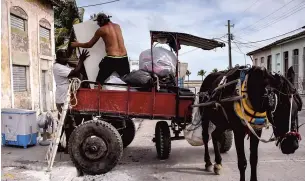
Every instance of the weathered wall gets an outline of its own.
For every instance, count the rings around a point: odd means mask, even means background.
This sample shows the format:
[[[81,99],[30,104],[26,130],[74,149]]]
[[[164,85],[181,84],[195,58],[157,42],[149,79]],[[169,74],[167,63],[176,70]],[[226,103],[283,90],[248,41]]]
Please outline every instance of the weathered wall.
[[[10,74],[10,70],[9,51],[9,46],[8,25],[7,27],[8,19],[8,15],[7,4],[5,0],[1,0],[1,50],[1,98],[1,106],[4,107],[8,107],[8,108],[12,106],[11,101],[11,97],[12,97],[11,93]]]
[[[2,107],[11,107],[33,109],[40,111],[42,104],[41,99],[42,99],[40,83],[41,85],[41,71],[47,69],[47,80],[52,80],[52,66],[53,64],[55,51],[54,46],[54,27],[53,10],[51,5],[38,0],[2,0],[2,11],[1,15],[2,31],[2,63],[1,67],[2,71],[2,78],[1,82],[2,86]],[[27,91],[13,93],[11,85],[11,72],[10,61],[16,65],[27,65],[28,82],[28,87]],[[26,33],[10,28],[10,9],[11,11],[15,5],[23,9],[27,17],[26,29],[27,29]],[[46,91],[48,109],[54,109],[54,94],[52,81],[47,82],[47,93]],[[40,25],[51,29],[51,40],[41,39],[39,35]],[[11,44],[11,49],[9,49],[9,39]],[[48,62],[41,63],[42,59]],[[43,69],[41,68],[41,64],[44,64]]]

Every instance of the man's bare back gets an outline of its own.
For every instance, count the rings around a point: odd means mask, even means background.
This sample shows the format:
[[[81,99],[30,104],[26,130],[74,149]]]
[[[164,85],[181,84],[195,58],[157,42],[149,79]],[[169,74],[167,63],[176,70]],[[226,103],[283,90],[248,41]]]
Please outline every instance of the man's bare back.
[[[93,48],[91,47],[98,41],[101,36],[105,44],[105,48],[107,55],[112,56],[126,56],[127,54],[126,47],[125,49],[124,41],[121,29],[119,25],[115,23],[109,22],[108,23],[102,26],[96,31],[94,35],[90,41],[85,43],[73,42],[71,44],[72,47]]]
[[[105,47],[107,55],[114,56],[126,56],[127,54],[126,48],[125,47],[121,29],[119,25],[115,23],[110,22],[105,25],[101,27],[97,30],[97,34],[102,38],[105,44]]]

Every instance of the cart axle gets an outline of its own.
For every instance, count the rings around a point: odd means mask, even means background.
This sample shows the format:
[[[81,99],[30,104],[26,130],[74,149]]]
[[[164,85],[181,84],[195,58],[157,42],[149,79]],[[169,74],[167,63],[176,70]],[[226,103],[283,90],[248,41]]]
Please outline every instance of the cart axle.
[[[177,140],[182,140],[186,138],[183,136],[174,136],[176,137],[171,137],[171,139],[172,141]],[[155,136],[152,140],[152,142],[156,143],[154,142],[156,142]]]

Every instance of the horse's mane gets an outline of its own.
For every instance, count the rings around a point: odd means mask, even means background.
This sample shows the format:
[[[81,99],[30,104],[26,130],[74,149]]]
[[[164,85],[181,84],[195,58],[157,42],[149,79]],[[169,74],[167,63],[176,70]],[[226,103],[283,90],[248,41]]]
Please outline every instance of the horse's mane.
[[[275,76],[277,76],[282,80],[282,84],[279,86],[282,87],[286,88],[285,94],[294,94],[294,96],[296,103],[298,107],[298,110],[301,111],[303,102],[302,101],[302,100],[297,90],[293,84],[292,84],[290,80],[284,76],[280,74],[275,74]],[[282,91],[281,89],[280,91]]]

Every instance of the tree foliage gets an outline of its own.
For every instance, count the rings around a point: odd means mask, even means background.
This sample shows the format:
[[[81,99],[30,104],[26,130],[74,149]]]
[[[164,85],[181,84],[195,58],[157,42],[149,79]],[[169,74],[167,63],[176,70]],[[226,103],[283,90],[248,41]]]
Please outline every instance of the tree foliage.
[[[84,9],[82,8],[78,8],[75,0],[64,0],[66,1],[61,1],[61,5],[57,7],[54,7],[54,16],[55,36],[55,45],[56,51],[59,49],[67,49],[70,56],[72,56],[72,50],[69,46],[70,42],[73,41],[73,40],[75,36],[73,30],[73,25],[79,23],[83,21]]]
[[[204,76],[205,76],[206,72],[206,71],[202,69],[200,71],[199,70],[197,75],[202,77],[202,81]]]

